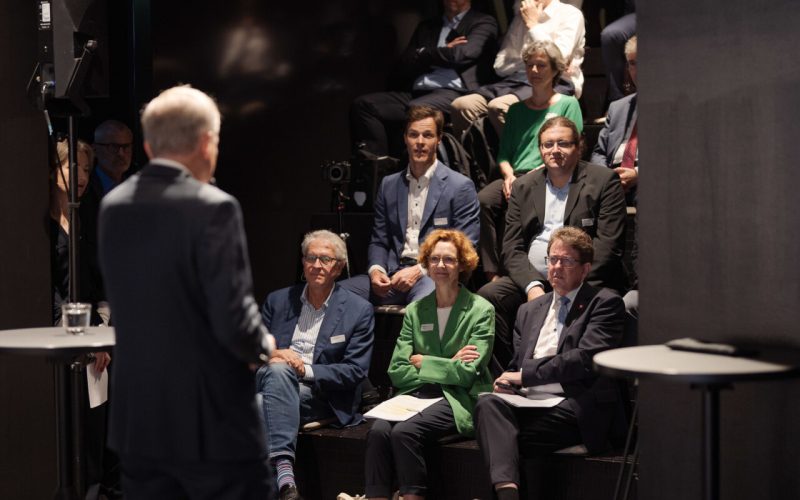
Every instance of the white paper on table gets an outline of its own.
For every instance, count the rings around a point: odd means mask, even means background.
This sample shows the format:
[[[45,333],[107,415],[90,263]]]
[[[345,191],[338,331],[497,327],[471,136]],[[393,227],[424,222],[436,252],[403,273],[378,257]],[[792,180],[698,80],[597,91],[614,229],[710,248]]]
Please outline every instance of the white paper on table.
[[[394,421],[398,422],[407,420],[415,415],[419,414],[426,408],[443,399],[443,397],[427,399],[423,399],[408,395],[400,395],[383,402],[365,414],[364,416],[368,418],[377,418],[389,421]]]
[[[87,365],[86,373],[87,375],[87,385],[90,408],[94,408],[101,405],[107,401],[108,397],[108,372],[106,368],[98,375],[94,367],[94,362]]]
[[[528,408],[547,408],[554,407],[561,403],[566,398],[552,394],[530,391],[526,397],[514,394],[496,393],[481,393],[480,396],[487,394],[492,394],[504,400],[515,407]]]

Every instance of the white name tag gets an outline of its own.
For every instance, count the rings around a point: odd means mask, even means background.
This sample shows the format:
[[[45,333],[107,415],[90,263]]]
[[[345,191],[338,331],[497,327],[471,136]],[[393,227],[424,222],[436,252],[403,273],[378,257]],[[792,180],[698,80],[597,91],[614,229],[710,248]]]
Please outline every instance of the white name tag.
[[[445,217],[442,217],[438,218],[434,218],[434,225],[437,226],[447,226],[448,224],[448,219]]]
[[[426,332],[433,331],[434,325],[432,324],[422,324],[421,326],[421,330],[422,332]]]
[[[585,227],[593,226],[594,224],[594,220],[591,218],[583,218],[581,222],[582,226]]]
[[[336,335],[331,337],[330,340],[331,344],[341,343],[345,341],[345,335],[341,334],[342,335]]]

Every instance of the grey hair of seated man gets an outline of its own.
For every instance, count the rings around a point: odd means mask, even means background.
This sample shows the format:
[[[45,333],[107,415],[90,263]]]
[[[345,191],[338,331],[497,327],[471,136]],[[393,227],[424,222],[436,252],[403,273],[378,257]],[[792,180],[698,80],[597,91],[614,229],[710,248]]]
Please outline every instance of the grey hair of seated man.
[[[347,253],[346,244],[339,235],[327,230],[317,230],[308,233],[305,235],[301,245],[301,252],[304,257],[307,253],[308,249],[312,242],[316,240],[322,240],[328,243],[333,247],[335,256],[340,261],[347,261]]]
[[[132,135],[132,132],[126,124],[120,121],[112,119],[104,121],[95,128],[94,133],[94,142],[107,142],[107,137],[115,133],[123,133]]]

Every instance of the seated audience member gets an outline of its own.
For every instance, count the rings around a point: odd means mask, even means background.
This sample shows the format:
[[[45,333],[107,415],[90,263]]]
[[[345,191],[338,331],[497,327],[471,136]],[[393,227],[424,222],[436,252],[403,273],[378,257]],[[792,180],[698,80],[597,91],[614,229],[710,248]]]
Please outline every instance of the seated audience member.
[[[96,294],[99,300],[100,313],[105,323],[109,322],[109,313],[102,279],[97,262],[98,236],[98,216],[101,199],[111,190],[138,170],[138,166],[132,163],[133,135],[128,126],[116,120],[105,120],[94,130],[94,142],[92,146],[98,163],[93,170],[84,196],[81,200],[80,212],[81,250],[85,256],[86,264],[81,272],[90,275],[97,288]]]
[[[636,206],[636,188],[638,181],[638,126],[637,94],[635,93],[610,103],[605,125],[598,137],[598,141],[592,153],[591,162],[613,168],[620,178],[629,205]],[[625,45],[624,51],[628,69],[631,79],[635,84],[637,80],[637,37],[633,36]]]
[[[566,64],[566,69],[555,86],[556,92],[580,97],[583,83],[581,67],[584,56],[585,30],[583,14],[579,9],[558,0],[517,0],[514,5],[515,15],[494,62],[494,70],[503,80],[482,87],[476,91],[453,101],[451,116],[456,137],[460,137],[473,121],[487,114],[498,133],[502,133],[506,112],[511,104],[527,98],[533,93],[526,77],[526,65],[522,56],[525,45],[536,41],[549,40],[556,44]]]
[[[331,231],[319,230],[307,234],[302,243],[303,272],[306,283],[275,291],[268,296],[262,308],[264,323],[275,337],[277,349],[273,353],[268,364],[256,371],[257,388],[262,397],[264,420],[267,431],[270,461],[275,471],[281,500],[300,498],[295,484],[293,467],[298,428],[303,424],[316,420],[335,419],[336,425],[347,426],[361,423],[361,385],[368,373],[372,349],[374,321],[372,307],[367,301],[338,286],[335,282],[347,260],[345,242]]]
[[[457,433],[466,436],[473,435],[473,409],[479,393],[491,389],[492,377],[486,367],[493,344],[493,310],[490,304],[461,285],[477,265],[478,257],[466,235],[456,230],[436,230],[427,237],[420,250],[419,260],[435,283],[435,292],[408,306],[388,372],[398,394],[408,394],[422,398],[443,398],[404,422],[391,423],[379,419],[374,421],[367,438],[365,475],[366,481],[366,498],[390,498],[396,482],[399,486],[399,493],[406,500],[425,498],[427,492],[425,447],[443,437]]]
[[[69,281],[69,243],[70,225],[68,209],[69,174],[69,144],[67,140],[58,141],[56,149],[57,162],[52,163],[50,174],[50,231],[53,251],[51,255],[51,274],[53,286],[53,325],[60,325],[62,320],[62,304],[70,302]],[[85,429],[83,429],[86,454],[86,484],[91,485],[102,482],[104,478],[104,469],[106,404],[86,411]],[[78,199],[83,195],[88,184],[93,159],[92,148],[80,139],[77,143]],[[95,293],[96,289],[89,273],[81,272],[78,278],[79,288],[79,300],[92,304],[91,324],[98,325],[102,322],[97,312],[98,299]],[[98,374],[102,373],[110,363],[110,355],[104,351],[91,354],[94,358],[93,369]],[[79,247],[80,260],[79,267],[86,261]],[[88,399],[84,396],[83,406],[88,409]]]
[[[564,400],[553,408],[517,408],[497,396],[489,395],[479,398],[475,416],[477,440],[499,500],[515,500],[519,498],[520,472],[520,451],[550,451],[583,443],[591,453],[603,452],[608,446],[610,437],[621,431],[624,436],[625,416],[620,392],[616,381],[595,375],[591,360],[596,353],[619,346],[623,334],[624,310],[621,298],[612,291],[595,288],[585,283],[593,262],[592,239],[582,230],[572,227],[563,227],[554,232],[548,243],[548,277],[553,290],[520,308],[514,328],[515,354],[510,367],[495,380],[494,393],[511,393],[514,389],[549,393],[564,396]]]
[[[622,262],[625,238],[626,209],[623,191],[616,173],[609,169],[580,161],[581,137],[575,124],[566,117],[555,117],[546,121],[539,130],[538,142],[545,168],[534,171],[516,180],[509,200],[502,252],[503,264],[508,274],[485,285],[479,292],[495,306],[497,336],[494,355],[500,366],[506,366],[513,352],[511,332],[517,308],[526,301],[532,301],[552,288],[547,279],[548,269],[545,259],[551,234],[561,226],[574,226],[585,230],[593,240],[594,260],[587,281],[594,286],[611,288],[621,292],[627,287]]]
[[[61,304],[69,301],[69,242],[70,224],[68,207],[69,199],[69,144],[67,140],[60,140],[56,146],[57,161],[51,163],[50,176],[50,191],[49,222],[51,238],[54,250],[52,254],[51,265],[53,288],[53,324],[57,325],[61,324]],[[89,181],[93,158],[92,150],[86,142],[79,140],[77,144],[77,156],[78,186],[77,195],[79,199],[84,195]],[[79,280],[80,301],[91,303],[96,310],[96,304],[88,274],[82,274]],[[100,320],[93,314],[93,319]],[[98,324],[97,320],[92,324]]]
[[[351,137],[355,144],[363,143],[366,150],[377,155],[390,154],[386,129],[386,124],[390,122],[401,126],[408,107],[414,105],[424,105],[449,113],[451,101],[467,92],[476,90],[494,77],[490,64],[496,52],[497,24],[493,17],[471,9],[471,0],[443,0],[444,13],[441,18],[426,20],[419,24],[401,57],[399,72],[409,90],[373,93],[358,97],[352,104],[350,113]],[[395,156],[400,152],[391,151]]]
[[[479,234],[479,209],[476,192],[472,180],[452,170],[437,160],[436,153],[441,138],[444,119],[440,111],[427,107],[411,107],[404,136],[409,158],[409,168],[384,178],[379,189],[375,205],[374,223],[368,251],[368,276],[361,275],[342,282],[342,286],[369,300],[374,304],[405,304],[433,293],[434,284],[417,263],[420,242],[434,229],[452,228],[462,230],[476,248]]]
[[[625,77],[626,61],[623,55],[623,49],[626,43],[636,32],[636,18],[634,1],[630,0],[625,3],[632,4],[625,10],[630,12],[607,25],[601,32],[601,47],[603,59],[608,79],[608,99],[612,102],[625,96]]]
[[[548,40],[534,42],[526,47],[522,56],[527,69],[527,76],[532,88],[531,96],[509,108],[506,124],[501,137],[497,160],[501,178],[492,182],[479,192],[478,197],[481,209],[481,229],[480,252],[484,270],[490,280],[499,274],[499,245],[503,235],[505,214],[513,183],[520,176],[543,165],[537,139],[539,129],[546,120],[554,116],[567,116],[577,125],[578,131],[582,131],[583,120],[578,101],[573,97],[556,93],[554,87],[565,66],[557,46]]]

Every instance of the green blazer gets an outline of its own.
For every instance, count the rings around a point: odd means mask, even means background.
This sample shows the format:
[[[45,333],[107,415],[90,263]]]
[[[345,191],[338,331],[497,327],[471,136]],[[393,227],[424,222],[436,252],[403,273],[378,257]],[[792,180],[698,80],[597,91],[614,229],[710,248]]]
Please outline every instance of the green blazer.
[[[402,328],[394,350],[388,373],[399,394],[411,393],[426,383],[440,384],[453,411],[457,430],[461,435],[470,436],[474,433],[473,413],[479,392],[492,392],[493,378],[487,366],[491,356],[494,341],[495,321],[494,307],[483,298],[462,287],[451,311],[443,336],[440,341],[435,292],[407,306]],[[477,360],[467,363],[450,359],[463,347],[470,344],[476,345],[480,356]],[[419,371],[408,360],[412,354],[422,354],[424,357]]]

